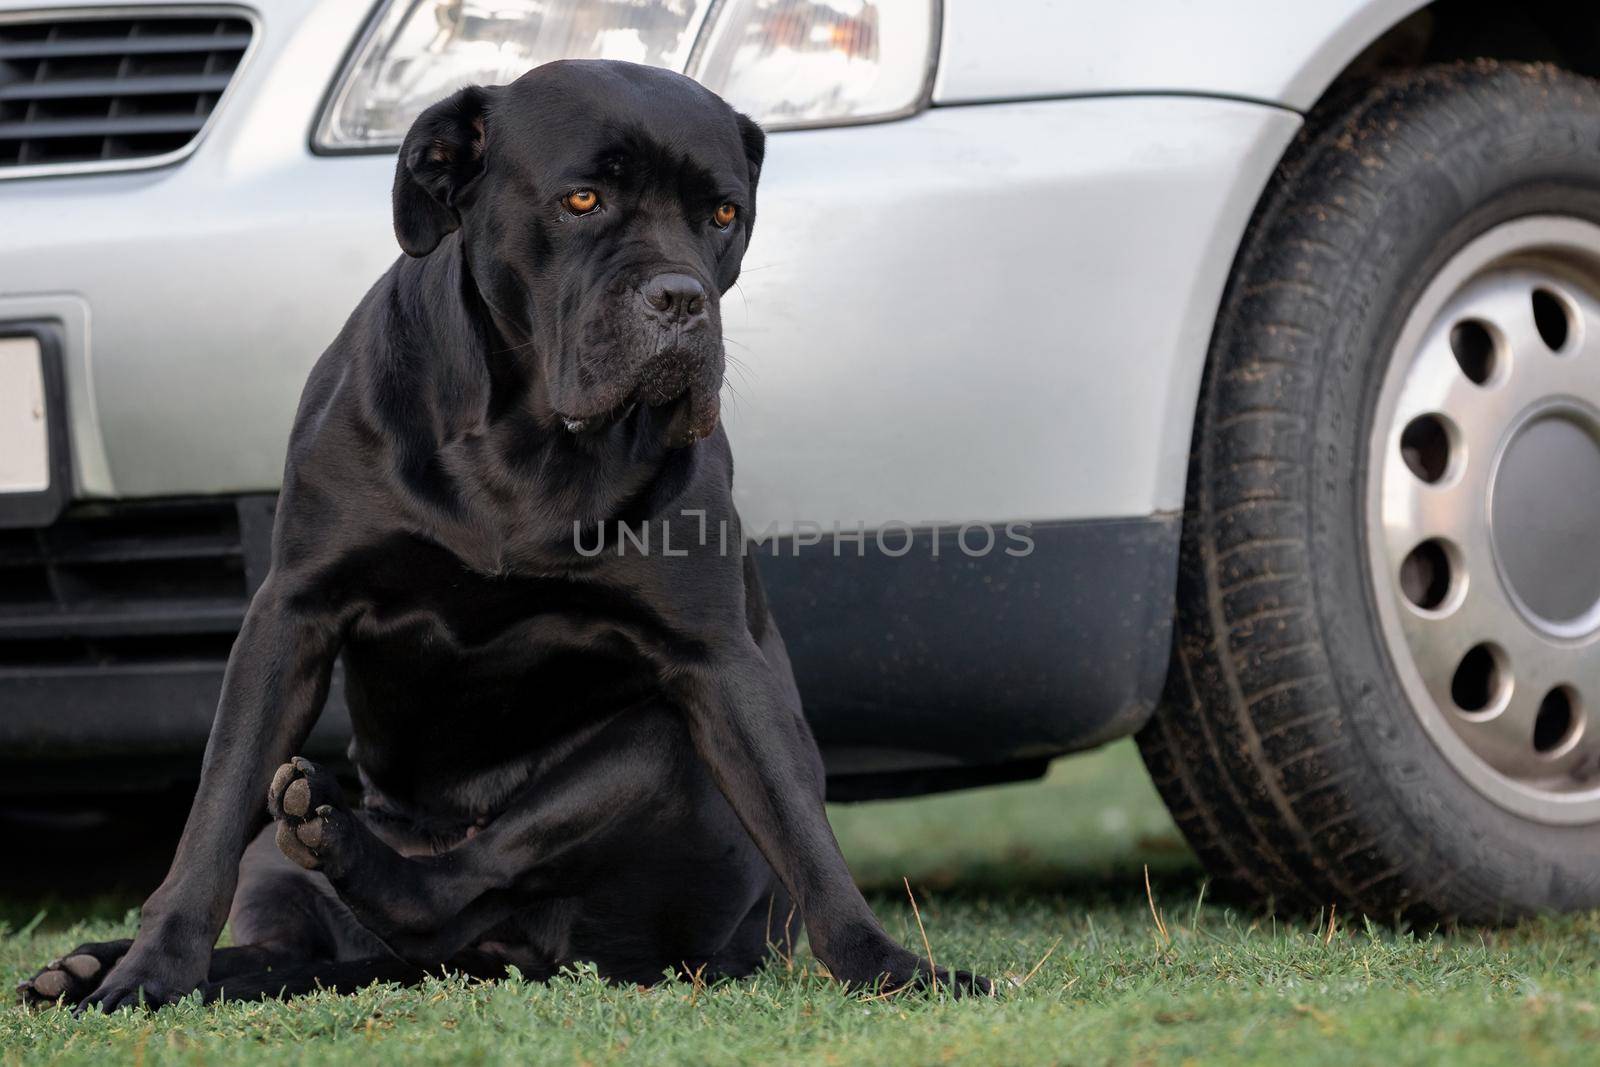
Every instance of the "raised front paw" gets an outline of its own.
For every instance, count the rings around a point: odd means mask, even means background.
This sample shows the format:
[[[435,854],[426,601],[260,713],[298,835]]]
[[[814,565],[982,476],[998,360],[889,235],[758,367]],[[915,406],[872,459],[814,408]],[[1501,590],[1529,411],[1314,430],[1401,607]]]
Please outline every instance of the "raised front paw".
[[[76,1005],[99,986],[107,971],[127,951],[131,941],[121,941],[83,944],[62,958],[50,961],[34,975],[18,983],[16,989],[20,1004],[27,1009],[41,1008],[57,1004]]]
[[[340,787],[332,774],[306,759],[297,757],[277,769],[269,789],[268,810],[277,823],[276,843],[285,856],[306,869],[340,874],[349,858],[352,816],[345,805]]]

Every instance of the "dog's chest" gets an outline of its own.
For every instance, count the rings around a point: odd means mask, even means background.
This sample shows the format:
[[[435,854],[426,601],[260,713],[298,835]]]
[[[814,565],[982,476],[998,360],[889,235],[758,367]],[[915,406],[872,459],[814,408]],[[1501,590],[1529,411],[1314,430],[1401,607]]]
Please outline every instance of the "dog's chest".
[[[571,576],[485,575],[435,545],[406,541],[366,560],[359,572],[361,610],[349,628],[343,651],[348,698],[357,730],[388,739],[391,746],[463,750],[500,745],[517,752],[559,736],[571,725],[637,698],[657,686],[656,673],[638,650],[650,626],[650,611],[633,595],[608,584]]]
[[[591,624],[486,598],[477,617],[440,617],[421,612],[355,627],[343,651],[346,694],[355,737],[354,754],[361,767],[385,792],[419,808],[470,813],[493,808],[494,799],[519,784],[524,770],[571,736],[656,692],[658,679],[623,637]]]

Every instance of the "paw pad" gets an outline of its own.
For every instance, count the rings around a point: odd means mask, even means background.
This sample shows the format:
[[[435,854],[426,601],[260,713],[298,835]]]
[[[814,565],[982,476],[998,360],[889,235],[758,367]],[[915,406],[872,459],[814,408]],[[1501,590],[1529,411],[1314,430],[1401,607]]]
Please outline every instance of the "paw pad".
[[[329,774],[305,759],[298,757],[278,768],[269,790],[268,809],[278,823],[275,839],[280,851],[288,858],[306,869],[328,871],[328,862],[338,857],[328,853],[335,849],[338,830],[337,820],[342,809],[342,798],[337,783]]]
[[[286,813],[303,819],[311,810],[311,784],[306,778],[296,778],[284,791],[282,800],[283,808]]]
[[[102,971],[102,963],[92,955],[77,953],[62,959],[51,960],[35,977],[17,983],[16,991],[22,1004],[28,1007],[41,1007],[53,1004],[64,997],[70,1003],[75,1002],[93,987],[93,981]]]

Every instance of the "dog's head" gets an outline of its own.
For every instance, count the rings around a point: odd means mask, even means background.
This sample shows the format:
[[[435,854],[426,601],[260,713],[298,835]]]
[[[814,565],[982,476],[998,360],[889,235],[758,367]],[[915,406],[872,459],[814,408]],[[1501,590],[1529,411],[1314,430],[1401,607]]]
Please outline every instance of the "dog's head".
[[[426,256],[458,229],[473,283],[497,317],[525,338],[548,415],[573,433],[594,432],[644,406],[664,411],[667,443],[682,445],[709,434],[716,423],[724,364],[719,299],[736,281],[755,216],[755,192],[765,144],[761,129],[693,80],[664,70],[617,62],[565,61],[543,65],[504,87],[469,87],[425,110],[414,123],[400,150],[393,195],[395,229],[402,249],[411,256]]]

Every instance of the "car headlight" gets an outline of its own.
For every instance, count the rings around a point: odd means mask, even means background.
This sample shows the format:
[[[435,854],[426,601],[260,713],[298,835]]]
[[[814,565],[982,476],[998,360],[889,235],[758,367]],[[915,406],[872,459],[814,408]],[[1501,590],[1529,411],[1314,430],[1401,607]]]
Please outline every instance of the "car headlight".
[[[398,146],[414,117],[426,106],[466,84],[502,84],[547,61],[562,58],[624,59],[688,73],[769,129],[862,121],[908,114],[923,101],[932,72],[936,0],[432,0],[386,0],[340,79],[317,128],[316,145],[330,151]]]

